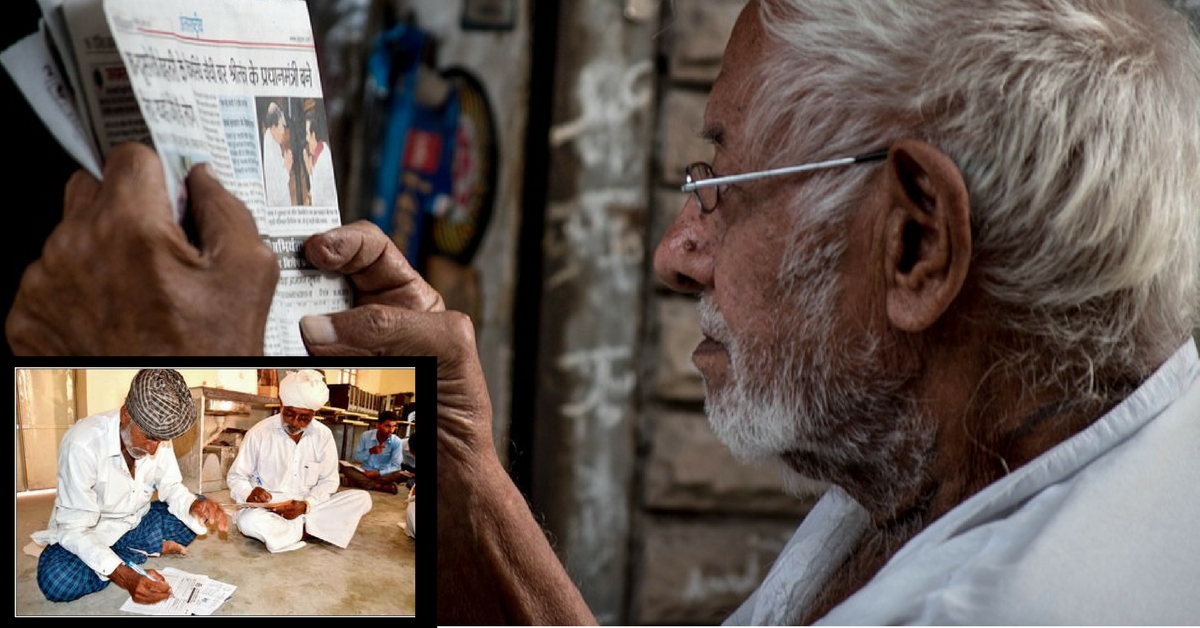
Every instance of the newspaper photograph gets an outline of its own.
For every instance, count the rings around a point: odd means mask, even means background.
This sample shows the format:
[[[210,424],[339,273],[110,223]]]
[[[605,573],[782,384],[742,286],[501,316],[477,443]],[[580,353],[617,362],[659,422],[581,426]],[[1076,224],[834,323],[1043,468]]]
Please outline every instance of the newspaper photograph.
[[[159,154],[178,221],[182,222],[187,206],[185,176],[194,165],[207,162],[223,185],[249,208],[260,235],[279,258],[280,277],[269,313],[264,343],[265,355],[304,355],[298,324],[300,316],[345,310],[351,306],[351,288],[339,275],[317,271],[301,255],[306,237],[339,226],[341,221],[315,45],[307,5],[303,0],[39,0],[44,16],[40,30],[0,55],[15,81],[52,130],[63,118],[69,122],[56,136],[82,166],[97,174],[89,153],[103,159],[113,146],[129,140],[150,143]]]

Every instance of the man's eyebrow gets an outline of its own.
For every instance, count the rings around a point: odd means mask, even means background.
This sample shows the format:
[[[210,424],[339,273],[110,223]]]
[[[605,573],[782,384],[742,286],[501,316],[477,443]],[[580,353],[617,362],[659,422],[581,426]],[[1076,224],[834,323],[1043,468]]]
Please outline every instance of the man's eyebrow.
[[[723,125],[719,124],[706,125],[697,135],[702,139],[717,146],[722,146],[724,142],[725,130]]]

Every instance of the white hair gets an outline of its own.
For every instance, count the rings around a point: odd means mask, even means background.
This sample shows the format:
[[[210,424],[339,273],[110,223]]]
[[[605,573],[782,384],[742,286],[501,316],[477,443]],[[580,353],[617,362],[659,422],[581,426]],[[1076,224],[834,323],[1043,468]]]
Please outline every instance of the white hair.
[[[1036,352],[1037,361],[1009,354],[1010,364],[1038,364],[1021,376],[1097,399],[1143,379],[1200,324],[1200,47],[1185,18],[1158,0],[766,0],[759,5],[766,33],[778,43],[756,79],[765,95],[748,114],[748,136],[767,167],[884,149],[894,139],[917,136],[944,151],[960,167],[970,195],[973,245],[972,274],[996,318],[987,322],[1023,339],[1019,351]],[[809,196],[826,199],[805,212],[835,223],[857,199],[874,168],[859,167],[815,175]]]

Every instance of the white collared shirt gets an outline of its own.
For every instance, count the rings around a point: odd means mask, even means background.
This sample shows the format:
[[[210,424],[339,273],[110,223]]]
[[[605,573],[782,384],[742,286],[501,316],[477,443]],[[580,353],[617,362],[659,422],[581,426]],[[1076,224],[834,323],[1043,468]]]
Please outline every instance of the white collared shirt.
[[[123,561],[109,548],[125,534],[138,525],[149,510],[152,495],[157,491],[159,500],[167,503],[170,512],[199,534],[206,533],[206,526],[188,513],[196,498],[182,483],[181,473],[170,441],[160,442],[155,454],[135,461],[135,474],[131,477],[120,447],[120,413],[119,409],[97,414],[78,421],[66,432],[60,444],[57,474],[57,494],[47,530],[36,532],[31,536],[36,542],[48,544],[57,543],[77,556],[104,580]]]
[[[242,504],[255,487],[261,486],[271,494],[271,501],[304,500],[309,502],[310,508],[327,500],[339,487],[338,458],[336,446],[330,429],[315,418],[305,429],[298,443],[293,441],[287,433],[280,414],[275,414],[259,422],[247,431],[227,477],[231,498]]]
[[[870,581],[816,623],[834,625],[944,624],[985,625],[1123,624],[1128,625],[1195,624],[1200,618],[1200,472],[1200,360],[1191,339],[1130,396],[1090,426],[967,499],[906,543]],[[790,624],[801,620],[805,608],[854,545],[866,526],[866,512],[840,489],[831,489],[802,523],[758,589],[725,622],[730,625]]]

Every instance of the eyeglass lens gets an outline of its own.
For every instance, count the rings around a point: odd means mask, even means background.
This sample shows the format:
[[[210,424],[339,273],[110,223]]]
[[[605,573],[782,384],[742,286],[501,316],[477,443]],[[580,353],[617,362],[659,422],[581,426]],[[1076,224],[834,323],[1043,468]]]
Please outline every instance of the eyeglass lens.
[[[693,192],[702,211],[706,213],[714,210],[719,200],[719,186],[696,188]],[[703,162],[697,162],[688,166],[686,170],[687,182],[699,182],[712,178],[713,174],[711,166]]]

